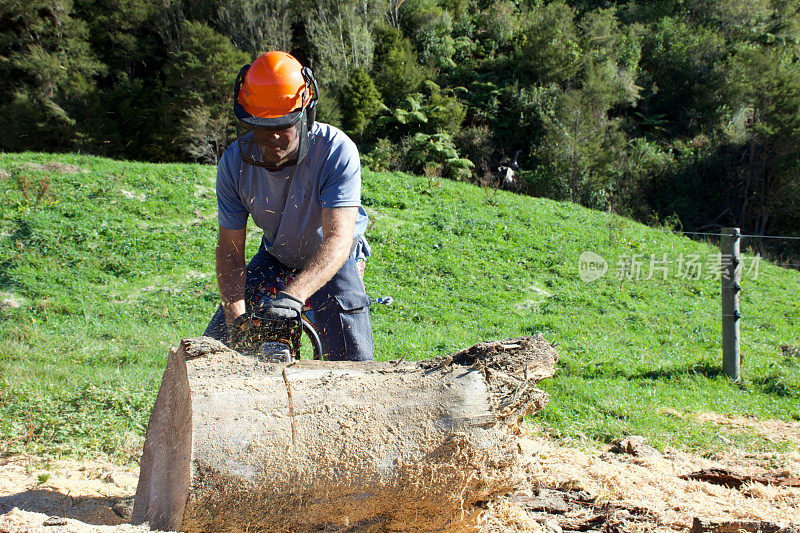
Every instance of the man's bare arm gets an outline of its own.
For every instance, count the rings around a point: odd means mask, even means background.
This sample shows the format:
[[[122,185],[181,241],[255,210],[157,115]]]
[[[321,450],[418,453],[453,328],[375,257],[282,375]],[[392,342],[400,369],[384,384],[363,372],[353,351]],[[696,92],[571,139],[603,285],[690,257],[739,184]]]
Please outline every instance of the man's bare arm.
[[[219,227],[218,241],[216,249],[216,274],[227,326],[231,324],[234,319],[246,311],[244,298],[246,277],[245,254],[246,229],[236,230],[231,230]]]
[[[338,272],[349,256],[353,243],[354,230],[358,212],[358,207],[342,207],[338,208],[322,208],[321,218],[323,233],[323,241],[316,253],[311,257],[304,268],[286,288],[285,292],[304,302],[331,279]]]

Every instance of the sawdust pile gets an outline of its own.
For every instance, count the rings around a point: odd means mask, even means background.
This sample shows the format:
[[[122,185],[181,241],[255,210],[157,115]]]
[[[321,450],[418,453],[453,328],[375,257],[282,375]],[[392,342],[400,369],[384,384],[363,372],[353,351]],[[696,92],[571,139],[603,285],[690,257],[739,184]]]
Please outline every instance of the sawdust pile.
[[[106,525],[91,525],[78,520],[52,516],[45,514],[28,512],[15,508],[0,517],[0,533],[124,533],[152,532],[147,526],[133,526],[129,524],[121,524],[112,526]]]
[[[134,532],[151,531],[146,527],[135,527],[126,523],[130,515],[130,508],[138,477],[138,469],[134,466],[123,467],[100,459],[48,461],[41,458],[19,455],[4,459],[0,465],[0,533],[44,533]]]
[[[691,527],[695,518],[721,523],[748,520],[767,522],[779,525],[800,524],[800,488],[748,483],[737,489],[700,481],[684,480],[680,477],[703,469],[724,468],[746,475],[758,476],[767,473],[796,477],[800,471],[800,454],[727,452],[704,457],[671,450],[666,453],[637,457],[579,445],[569,446],[532,434],[520,439],[520,445],[528,452],[527,481],[516,491],[488,505],[481,523],[484,531],[533,531],[546,528],[554,518],[562,530],[598,529],[602,518],[608,529],[623,531],[683,530]],[[585,505],[566,506],[566,511],[545,506],[550,512],[530,512],[531,497],[549,491],[559,491],[568,503],[572,494],[581,494]],[[619,519],[620,514],[629,516]]]

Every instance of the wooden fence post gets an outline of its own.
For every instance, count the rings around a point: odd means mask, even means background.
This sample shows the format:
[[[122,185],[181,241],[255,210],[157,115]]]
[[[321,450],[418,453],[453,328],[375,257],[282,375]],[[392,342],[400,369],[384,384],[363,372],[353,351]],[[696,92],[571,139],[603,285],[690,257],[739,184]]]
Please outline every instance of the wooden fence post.
[[[722,228],[720,246],[722,266],[721,286],[723,372],[732,379],[737,381],[741,378],[740,357],[740,323],[739,294],[741,290],[742,268],[740,254],[740,235],[739,228]]]

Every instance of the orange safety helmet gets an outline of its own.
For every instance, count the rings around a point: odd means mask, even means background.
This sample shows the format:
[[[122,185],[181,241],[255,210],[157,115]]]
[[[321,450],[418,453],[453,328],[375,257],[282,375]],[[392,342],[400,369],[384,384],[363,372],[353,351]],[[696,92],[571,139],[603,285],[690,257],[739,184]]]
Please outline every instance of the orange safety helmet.
[[[300,162],[308,151],[308,133],[315,119],[318,90],[316,81],[311,70],[301,65],[298,60],[288,53],[279,51],[271,51],[260,55],[252,64],[243,66],[236,79],[234,90],[234,113],[239,123],[239,147],[243,160],[247,163],[273,170]],[[255,129],[282,130],[298,125],[300,141],[297,157],[289,161],[281,162],[277,168],[264,162],[252,140],[253,136],[246,136]]]

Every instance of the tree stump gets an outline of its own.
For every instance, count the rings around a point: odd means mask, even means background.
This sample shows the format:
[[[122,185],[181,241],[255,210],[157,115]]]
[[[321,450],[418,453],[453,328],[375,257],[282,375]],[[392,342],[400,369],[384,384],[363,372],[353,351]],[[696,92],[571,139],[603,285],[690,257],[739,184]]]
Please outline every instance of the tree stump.
[[[551,345],[539,336],[482,343],[449,357],[410,362],[329,362],[304,360],[290,365],[266,363],[231,350],[208,337],[186,339],[171,352],[148,426],[132,520],[133,525],[148,522],[152,529],[196,531],[300,531],[313,530],[440,531],[468,519],[472,505],[513,489],[521,474],[515,437],[523,417],[545,407],[549,397],[534,384],[553,375],[557,354]]]

